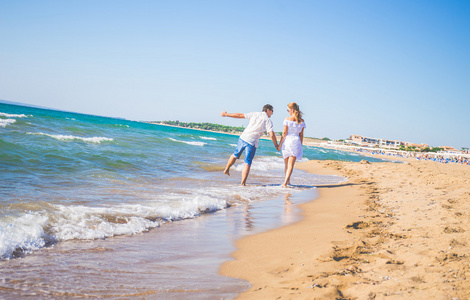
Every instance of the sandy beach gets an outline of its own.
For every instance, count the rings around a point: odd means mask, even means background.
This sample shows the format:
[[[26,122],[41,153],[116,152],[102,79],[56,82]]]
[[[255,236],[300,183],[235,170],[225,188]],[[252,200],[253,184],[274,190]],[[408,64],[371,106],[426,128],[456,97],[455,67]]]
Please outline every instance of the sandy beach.
[[[296,166],[313,173],[348,176],[349,182],[340,185],[319,187],[319,198],[301,206],[303,220],[288,226],[240,239],[236,244],[237,250],[232,255],[234,259],[222,265],[220,274],[249,280],[253,287],[239,295],[239,299],[470,299],[470,166],[403,159],[404,163],[361,163],[330,161],[310,161]]]

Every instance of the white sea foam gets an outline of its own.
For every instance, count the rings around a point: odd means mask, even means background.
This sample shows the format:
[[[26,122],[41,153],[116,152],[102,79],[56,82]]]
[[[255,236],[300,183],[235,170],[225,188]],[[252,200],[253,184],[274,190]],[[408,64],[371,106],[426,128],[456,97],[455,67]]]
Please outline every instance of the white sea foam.
[[[171,140],[177,142],[185,143],[191,145],[199,146],[203,146],[207,144],[208,143],[203,142],[193,141],[187,141],[177,140],[173,138],[168,138]]]
[[[39,249],[45,246],[46,243],[45,238],[44,228],[47,224],[48,218],[37,213],[27,213],[17,218],[0,220],[0,258],[11,258],[19,251],[26,253]]]
[[[14,119],[0,119],[0,127],[5,127],[12,124],[16,122],[16,120]]]
[[[119,235],[140,233],[160,225],[159,221],[152,221],[137,215],[133,215],[129,209],[125,210],[117,208],[96,208],[84,206],[69,206],[57,205],[58,211],[55,216],[57,220],[51,227],[51,233],[57,240],[62,241],[66,240],[79,239],[83,240],[104,238]]]
[[[1,116],[9,118],[21,118],[28,117],[24,114],[12,114],[4,113],[0,112],[0,116]]]
[[[200,136],[201,139],[208,140],[218,140],[216,138],[210,137]]]
[[[48,134],[40,132],[38,133],[34,133],[28,132],[28,134],[41,135],[51,137],[58,140],[65,141],[73,141],[75,140],[82,141],[90,143],[99,143],[107,141],[113,141],[113,138],[99,137],[83,137],[68,135],[58,135]]]

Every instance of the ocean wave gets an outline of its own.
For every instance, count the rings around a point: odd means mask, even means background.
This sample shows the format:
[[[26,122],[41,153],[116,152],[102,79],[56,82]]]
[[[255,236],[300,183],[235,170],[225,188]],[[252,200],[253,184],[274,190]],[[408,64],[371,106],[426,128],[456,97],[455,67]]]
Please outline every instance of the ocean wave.
[[[5,259],[13,258],[24,253],[29,253],[35,250],[42,248],[46,245],[46,241],[47,237],[44,231],[44,227],[47,226],[48,218],[38,213],[27,213],[12,220],[0,220],[0,258]]]
[[[24,114],[12,114],[4,113],[0,112],[0,116],[2,116],[8,118],[23,118],[28,116]]]
[[[218,139],[212,137],[208,137],[200,136],[201,139],[208,140],[214,140],[214,141]]]
[[[207,144],[208,143],[193,141],[187,141],[177,140],[173,138],[168,138],[171,140],[177,142],[185,143],[191,145],[199,146],[203,146]]]
[[[41,135],[51,137],[58,140],[65,141],[72,141],[77,140],[92,143],[99,143],[107,141],[113,141],[113,138],[99,137],[83,137],[68,135],[58,135],[48,134],[40,132],[38,133],[34,133],[28,132],[28,134],[39,135]]]
[[[197,217],[202,213],[224,209],[226,205],[225,201],[219,201],[216,199],[208,197],[198,196],[193,199],[169,203],[149,204],[121,205],[113,207],[101,208],[96,208],[84,206],[68,206],[56,205],[59,210],[57,213],[58,220],[50,230],[59,241],[75,239],[82,239],[82,240],[103,238],[121,235],[130,235],[140,233],[159,226],[164,223]]]
[[[164,223],[197,217],[204,213],[224,209],[228,206],[225,200],[221,200],[217,198],[201,195],[191,199],[173,201],[166,203],[155,203],[128,205],[121,205],[110,207],[99,207],[52,205],[53,211],[31,212],[15,218],[11,217],[5,220],[0,220],[0,258],[9,259],[38,250],[54,242],[73,240],[87,240],[100,239],[122,235],[131,235],[144,232],[157,227]]]
[[[7,126],[12,124],[16,122],[16,120],[14,119],[0,119],[0,127],[4,127],[5,128]]]

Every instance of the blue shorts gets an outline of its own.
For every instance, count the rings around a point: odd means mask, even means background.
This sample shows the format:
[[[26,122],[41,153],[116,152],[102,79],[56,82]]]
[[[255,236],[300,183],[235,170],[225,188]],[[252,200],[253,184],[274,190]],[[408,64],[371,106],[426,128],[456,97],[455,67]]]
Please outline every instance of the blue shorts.
[[[247,150],[244,162],[249,165],[251,165],[256,151],[256,147],[248,143],[241,139],[238,140],[237,148],[236,148],[234,153],[233,154],[238,160],[245,149]]]

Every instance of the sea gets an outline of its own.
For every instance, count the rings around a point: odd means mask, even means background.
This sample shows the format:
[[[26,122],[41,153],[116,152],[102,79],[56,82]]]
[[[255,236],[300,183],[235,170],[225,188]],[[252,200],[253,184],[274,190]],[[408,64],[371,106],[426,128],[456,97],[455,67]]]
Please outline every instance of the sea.
[[[248,282],[219,275],[217,270],[223,262],[229,260],[236,239],[291,223],[301,219],[297,205],[316,198],[316,186],[343,183],[348,179],[338,176],[321,176],[294,169],[291,188],[282,188],[284,165],[281,155],[274,148],[270,140],[261,140],[246,187],[240,186],[243,158],[231,168],[231,176],[223,175],[223,169],[237,142],[239,136],[127,120],[4,103],[0,103],[0,299],[76,299],[87,298],[131,299],[231,299],[250,286]],[[304,146],[304,160],[381,161],[353,153],[308,146]]]

